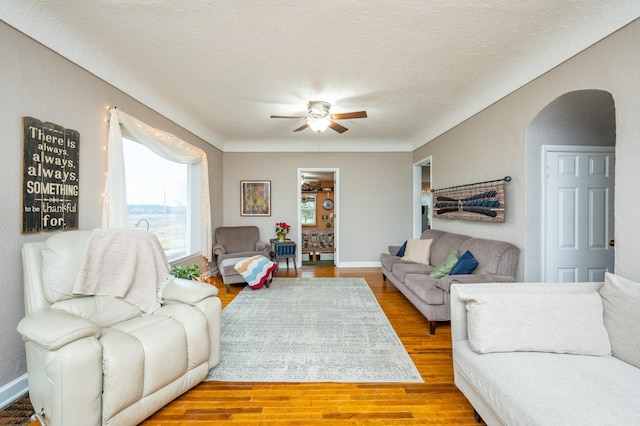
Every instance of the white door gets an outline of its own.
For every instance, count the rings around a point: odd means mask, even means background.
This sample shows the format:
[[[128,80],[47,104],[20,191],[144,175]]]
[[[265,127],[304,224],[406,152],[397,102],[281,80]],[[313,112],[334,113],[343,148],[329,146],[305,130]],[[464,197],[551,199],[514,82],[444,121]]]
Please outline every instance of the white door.
[[[558,146],[546,146],[545,151],[545,216],[543,222],[544,233],[543,256],[543,276],[547,282],[563,282],[604,281],[604,272],[613,272],[614,264],[614,219],[613,215],[614,185],[614,147]]]

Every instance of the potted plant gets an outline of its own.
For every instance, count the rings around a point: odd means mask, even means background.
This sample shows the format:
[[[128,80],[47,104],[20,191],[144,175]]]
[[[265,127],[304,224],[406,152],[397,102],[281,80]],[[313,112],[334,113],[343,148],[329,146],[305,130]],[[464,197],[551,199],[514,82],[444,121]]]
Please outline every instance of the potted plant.
[[[277,236],[280,241],[284,241],[286,237],[286,235],[289,231],[291,226],[284,222],[278,222],[280,223],[276,223],[275,230]]]
[[[192,280],[196,280],[200,277],[200,273],[198,264],[194,264],[190,266],[174,266],[171,271],[171,275],[177,278]]]

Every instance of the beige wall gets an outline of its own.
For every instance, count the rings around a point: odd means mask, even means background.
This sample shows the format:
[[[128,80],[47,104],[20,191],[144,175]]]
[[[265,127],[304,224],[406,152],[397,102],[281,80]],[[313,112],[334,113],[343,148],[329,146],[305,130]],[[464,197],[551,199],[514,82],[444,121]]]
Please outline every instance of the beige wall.
[[[299,225],[298,168],[338,168],[338,189],[336,202],[338,216],[337,241],[340,266],[361,266],[377,264],[381,251],[386,251],[389,244],[400,244],[411,235],[411,188],[412,178],[411,153],[223,153],[224,191],[223,205],[224,223],[229,226],[254,225],[259,226],[262,239],[266,241],[275,237],[274,223],[284,221],[295,228],[288,236],[297,241]],[[271,180],[272,194],[272,217],[241,217],[240,212],[240,180]]]
[[[2,154],[0,158],[0,188],[2,195],[2,207],[0,214],[1,255],[0,308],[0,388],[26,372],[24,346],[15,328],[24,314],[21,259],[20,254],[22,244],[29,241],[38,241],[49,237],[50,232],[22,236],[20,219],[22,162],[22,116],[29,116],[80,131],[80,164],[79,227],[87,230],[101,225],[101,206],[106,168],[107,105],[115,106],[152,126],[168,131],[206,150],[209,158],[214,227],[222,224],[222,210],[219,202],[222,190],[222,153],[210,145],[111,86],[6,25],[0,21],[0,99],[0,121]],[[3,396],[0,391],[0,402]]]
[[[529,159],[525,155],[527,129],[534,117],[550,103],[567,92],[589,89],[603,90],[611,93],[615,104],[616,126],[615,228],[616,234],[615,272],[630,279],[640,280],[640,263],[636,259],[640,249],[640,228],[636,220],[640,206],[640,198],[636,194],[639,177],[638,166],[640,162],[640,74],[640,21],[636,21],[503,99],[415,151],[414,162],[432,155],[432,188],[438,188],[510,176],[514,179],[507,185],[506,220],[505,224],[491,224],[433,219],[434,228],[470,234],[475,236],[496,238],[512,242],[522,249],[531,245],[524,235],[540,235],[535,223],[530,223],[530,212],[540,208],[540,200],[527,200],[527,195],[540,181],[527,181],[525,174]],[[535,272],[527,271],[527,263],[535,263],[534,257],[539,255],[535,250],[521,255],[517,277],[536,276]]]
[[[3,196],[0,229],[2,237],[0,319],[0,389],[26,372],[23,345],[15,329],[23,314],[23,299],[20,248],[24,242],[42,240],[50,234],[21,235],[20,231],[22,116],[30,116],[78,130],[80,134],[80,228],[90,229],[99,225],[106,159],[104,148],[107,132],[106,105],[114,105],[151,125],[171,132],[207,150],[210,161],[213,226],[256,224],[266,240],[274,235],[273,227],[277,220],[298,226],[297,168],[339,168],[339,249],[341,263],[357,266],[377,261],[379,254],[389,244],[399,244],[410,235],[412,228],[411,196],[412,163],[432,155],[432,187],[436,188],[510,176],[514,179],[507,187],[507,211],[505,224],[499,225],[468,222],[435,220],[434,227],[483,237],[503,239],[524,248],[527,225],[527,209],[536,207],[526,203],[526,188],[537,183],[525,181],[525,137],[528,124],[545,106],[564,93],[584,89],[599,89],[612,93],[616,109],[616,241],[616,273],[640,281],[640,263],[635,259],[640,251],[640,229],[635,220],[640,209],[640,198],[635,193],[640,157],[640,54],[637,41],[640,37],[640,23],[635,22],[412,153],[276,153],[222,153],[138,102],[0,22],[0,98],[0,122],[2,130],[2,165],[0,169],[0,186]],[[272,181],[272,216],[264,218],[240,217],[239,181],[252,179]],[[518,276],[523,277],[524,263],[521,259]]]

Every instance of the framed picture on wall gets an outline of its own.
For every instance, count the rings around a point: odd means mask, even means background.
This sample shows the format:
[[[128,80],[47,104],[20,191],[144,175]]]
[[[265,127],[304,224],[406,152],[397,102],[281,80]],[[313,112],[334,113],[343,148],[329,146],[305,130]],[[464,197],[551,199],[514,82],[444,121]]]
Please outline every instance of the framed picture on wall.
[[[243,180],[241,183],[241,216],[271,216],[271,200],[270,181],[257,181]]]

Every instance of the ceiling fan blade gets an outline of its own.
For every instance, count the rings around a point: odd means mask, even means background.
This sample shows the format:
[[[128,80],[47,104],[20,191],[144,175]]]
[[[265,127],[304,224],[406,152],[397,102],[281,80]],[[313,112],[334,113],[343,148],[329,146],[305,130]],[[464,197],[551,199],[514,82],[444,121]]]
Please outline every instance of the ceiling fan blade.
[[[296,119],[305,119],[308,117],[304,116],[287,116],[271,115],[270,118],[279,118]]]
[[[305,124],[298,128],[292,131],[294,132],[301,131],[307,128],[308,127],[309,127],[308,123],[305,123]]]
[[[348,130],[347,128],[333,121],[332,120],[329,124],[329,127],[339,133],[343,133]]]
[[[341,113],[335,114],[331,114],[331,118],[334,120],[352,119],[359,118],[367,118],[367,114],[366,111],[357,111],[359,112]]]

